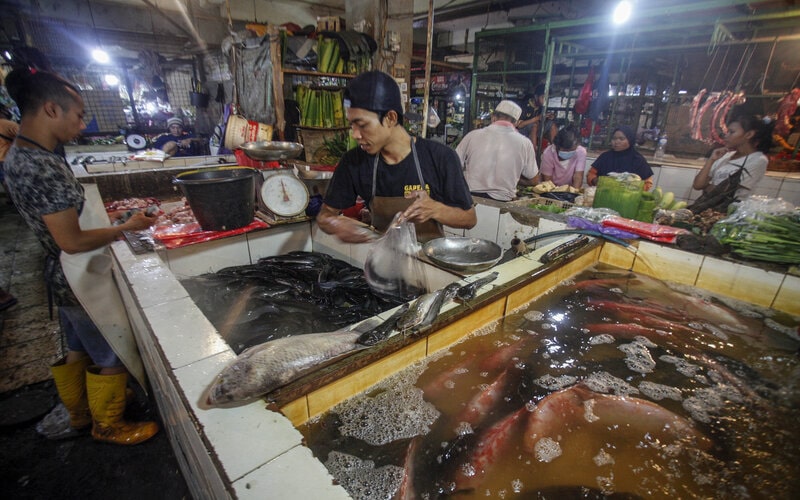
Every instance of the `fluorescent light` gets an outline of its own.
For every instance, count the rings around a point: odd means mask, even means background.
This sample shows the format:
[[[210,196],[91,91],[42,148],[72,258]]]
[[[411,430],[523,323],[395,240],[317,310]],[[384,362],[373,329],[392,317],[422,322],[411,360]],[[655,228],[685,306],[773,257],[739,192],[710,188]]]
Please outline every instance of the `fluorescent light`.
[[[104,75],[104,80],[106,84],[112,87],[119,85],[120,81],[118,77],[116,75],[112,74],[108,74]]]
[[[110,58],[108,54],[103,49],[97,48],[92,51],[92,56],[97,63],[105,64],[110,62]]]
[[[626,0],[621,0],[617,5],[614,11],[613,16],[613,22],[616,24],[622,24],[626,22],[630,17],[632,12],[632,5],[630,1]]]

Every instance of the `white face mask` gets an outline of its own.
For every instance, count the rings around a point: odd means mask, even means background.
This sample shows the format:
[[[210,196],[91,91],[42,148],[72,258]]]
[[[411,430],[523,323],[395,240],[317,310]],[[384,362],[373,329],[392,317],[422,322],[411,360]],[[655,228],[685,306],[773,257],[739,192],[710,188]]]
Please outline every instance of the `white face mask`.
[[[559,151],[558,154],[559,158],[563,160],[567,160],[572,158],[575,155],[576,151]]]

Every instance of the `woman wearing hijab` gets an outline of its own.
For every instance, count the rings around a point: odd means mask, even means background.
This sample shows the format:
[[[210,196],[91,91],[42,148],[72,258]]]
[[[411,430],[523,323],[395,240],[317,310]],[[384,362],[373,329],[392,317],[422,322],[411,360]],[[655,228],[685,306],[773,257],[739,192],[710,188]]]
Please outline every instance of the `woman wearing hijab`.
[[[627,172],[639,175],[644,182],[644,190],[649,191],[653,184],[653,172],[647,161],[639,152],[634,149],[635,137],[633,130],[625,125],[615,128],[611,138],[611,150],[602,153],[595,161],[587,174],[587,183],[591,186],[597,186],[598,176],[606,176],[613,172]]]

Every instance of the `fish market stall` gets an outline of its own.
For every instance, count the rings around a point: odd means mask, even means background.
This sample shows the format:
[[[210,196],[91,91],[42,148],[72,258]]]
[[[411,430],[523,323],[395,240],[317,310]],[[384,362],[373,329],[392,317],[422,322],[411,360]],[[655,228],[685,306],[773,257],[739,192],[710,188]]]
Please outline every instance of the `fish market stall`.
[[[188,484],[197,498],[262,498],[267,490],[271,496],[290,498],[302,487],[305,496],[324,498],[350,498],[350,494],[336,482],[323,464],[326,457],[315,457],[297,427],[391,375],[448,347],[474,332],[507,316],[556,285],[598,262],[670,281],[695,286],[714,293],[796,315],[800,314],[800,277],[694,254],[642,240],[631,249],[597,241],[572,253],[572,259],[547,265],[538,261],[544,253],[572,239],[571,235],[548,240],[532,252],[471,276],[455,274],[424,263],[432,288],[441,289],[454,282],[464,285],[497,271],[496,280],[478,289],[476,297],[466,303],[452,301],[444,305],[432,328],[419,335],[394,335],[372,347],[351,354],[270,393],[269,403],[259,399],[223,407],[208,407],[208,390],[219,373],[236,358],[236,353],[197,306],[179,280],[234,266],[256,263],[260,258],[284,255],[294,251],[318,252],[362,268],[369,254],[369,245],[345,245],[319,230],[312,222],[303,222],[171,250],[161,249],[155,253],[135,255],[124,242],[114,243],[115,270],[163,420]],[[567,228],[562,221],[531,215],[526,224],[516,221],[505,207],[486,202],[478,205],[479,225],[468,234],[462,232],[456,236],[485,237],[506,249],[514,235],[524,238]],[[390,309],[377,315],[379,321],[387,321],[394,311]]]

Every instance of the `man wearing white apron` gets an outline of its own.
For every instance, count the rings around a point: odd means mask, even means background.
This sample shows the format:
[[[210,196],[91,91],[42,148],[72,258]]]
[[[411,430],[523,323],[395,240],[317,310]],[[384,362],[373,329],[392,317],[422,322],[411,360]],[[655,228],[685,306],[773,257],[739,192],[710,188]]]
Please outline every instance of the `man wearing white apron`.
[[[458,228],[473,228],[477,221],[472,199],[462,171],[460,160],[453,149],[445,145],[421,138],[412,138],[403,126],[403,110],[399,86],[391,76],[379,71],[369,71],[352,79],[345,92],[345,106],[353,137],[358,143],[358,147],[346,152],[340,161],[327,189],[323,205],[317,219],[320,228],[346,242],[357,243],[369,241],[373,235],[356,221],[340,215],[342,211],[354,205],[359,196],[364,199],[371,212],[372,225],[381,232],[386,229],[396,213],[402,212],[405,219],[416,224],[418,241],[424,242],[443,235],[442,225]]]
[[[144,383],[141,361],[112,277],[107,246],[127,230],[142,230],[153,224],[156,219],[139,212],[121,225],[111,226],[106,215],[97,209],[98,202],[86,204],[84,190],[62,156],[54,152],[58,146],[75,138],[85,127],[83,102],[78,88],[55,74],[17,69],[8,75],[6,85],[22,114],[19,133],[5,160],[9,192],[18,210],[46,250],[45,276],[50,303],[59,306],[59,316],[67,345],[67,355],[51,367],[57,391],[68,413],[72,432],[45,434],[51,438],[68,437],[90,427],[93,438],[98,441],[126,445],[138,444],[153,437],[160,429],[155,422],[131,422],[124,420],[128,371]]]

